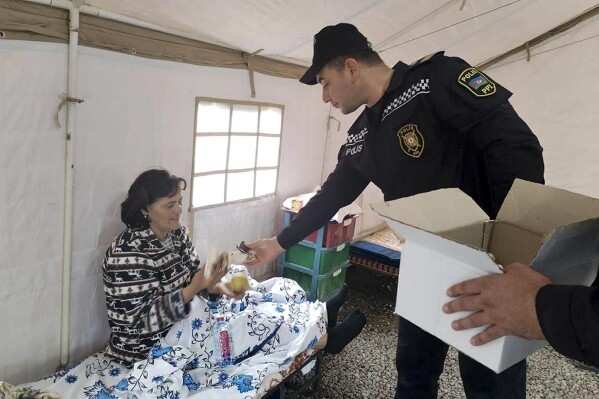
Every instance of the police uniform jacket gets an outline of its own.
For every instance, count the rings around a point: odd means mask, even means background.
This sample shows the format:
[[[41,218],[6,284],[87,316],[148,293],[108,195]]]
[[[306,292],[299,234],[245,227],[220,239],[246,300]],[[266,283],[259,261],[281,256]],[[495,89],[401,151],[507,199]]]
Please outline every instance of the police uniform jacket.
[[[326,223],[340,208],[351,204],[371,181],[382,190],[386,201],[442,188],[457,187],[471,196],[490,217],[494,218],[514,179],[518,178],[543,183],[544,166],[541,147],[537,138],[508,102],[510,92],[461,59],[447,56],[440,52],[424,58],[410,66],[400,62],[394,66],[394,72],[388,88],[380,100],[371,107],[366,107],[349,130],[346,142],[339,151],[337,165],[320,190],[300,212],[290,225],[277,236],[278,242],[284,249],[289,247]]]
[[[599,341],[598,337],[599,329],[599,287],[547,285],[540,289],[536,298],[536,311],[541,328],[547,340],[556,351],[568,357],[594,365],[599,367]]]

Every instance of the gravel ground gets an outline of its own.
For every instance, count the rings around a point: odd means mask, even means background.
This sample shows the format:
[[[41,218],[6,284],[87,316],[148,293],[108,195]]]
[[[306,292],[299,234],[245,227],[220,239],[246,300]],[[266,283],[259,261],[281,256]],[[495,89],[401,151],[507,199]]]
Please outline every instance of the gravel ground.
[[[339,317],[340,321],[355,308],[359,308],[368,316],[368,322],[362,333],[339,354],[335,356],[325,356],[323,362],[323,373],[318,398],[328,399],[371,398],[393,398],[396,381],[396,373],[394,364],[398,317],[393,314],[396,279],[355,266],[349,268],[347,280],[350,290],[350,296]],[[574,398],[578,399],[599,398],[599,374],[579,369],[548,346],[530,356],[528,360],[527,385],[527,395],[528,399],[553,398],[557,399]],[[457,365],[457,351],[450,349],[440,381],[439,398],[456,399],[465,397]]]

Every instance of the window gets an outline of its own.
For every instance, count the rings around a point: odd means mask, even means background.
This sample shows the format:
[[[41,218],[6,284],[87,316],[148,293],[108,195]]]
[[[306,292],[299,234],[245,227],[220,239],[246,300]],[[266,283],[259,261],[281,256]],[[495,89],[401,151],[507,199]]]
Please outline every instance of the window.
[[[249,102],[233,102],[199,97],[196,101],[196,123],[194,137],[194,148],[192,194],[192,207],[197,208],[248,200],[275,193],[278,173],[283,111],[283,106],[270,104]]]

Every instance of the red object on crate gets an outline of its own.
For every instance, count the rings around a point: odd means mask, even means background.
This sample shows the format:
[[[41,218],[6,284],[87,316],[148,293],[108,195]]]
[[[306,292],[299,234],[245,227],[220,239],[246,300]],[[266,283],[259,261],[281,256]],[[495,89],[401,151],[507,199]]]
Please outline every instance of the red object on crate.
[[[360,215],[347,215],[341,223],[334,221],[330,221],[324,226],[323,239],[323,247],[328,248],[334,247],[341,243],[352,239],[355,231],[356,218]],[[313,243],[317,242],[318,233],[319,229],[318,229],[303,239]],[[288,210],[285,211],[289,214],[291,220],[295,219],[298,213]]]
[[[329,222],[324,226],[323,247],[328,248],[333,247],[345,241],[352,239],[354,234],[357,215],[349,215],[340,223],[333,221]],[[316,243],[318,234],[317,230],[306,237],[305,240]]]

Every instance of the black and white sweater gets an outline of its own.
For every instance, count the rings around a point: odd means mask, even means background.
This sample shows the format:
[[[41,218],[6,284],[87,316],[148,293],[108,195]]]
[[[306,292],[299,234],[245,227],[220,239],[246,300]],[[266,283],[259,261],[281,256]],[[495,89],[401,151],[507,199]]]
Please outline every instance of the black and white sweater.
[[[136,228],[127,228],[115,238],[107,251],[103,264],[103,275],[108,317],[111,333],[109,343],[105,353],[129,364],[145,359],[152,346],[164,336],[175,322],[188,316],[189,310],[183,302],[182,289],[191,282],[191,278],[200,268],[200,263],[186,229],[182,227],[169,233],[173,244],[173,249],[165,248],[150,229]]]

